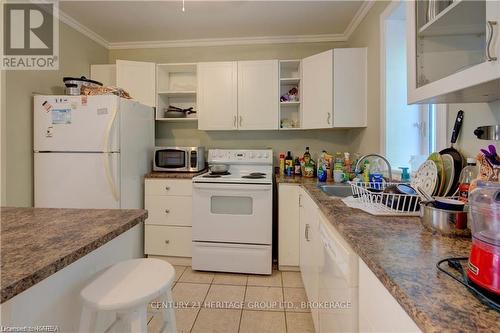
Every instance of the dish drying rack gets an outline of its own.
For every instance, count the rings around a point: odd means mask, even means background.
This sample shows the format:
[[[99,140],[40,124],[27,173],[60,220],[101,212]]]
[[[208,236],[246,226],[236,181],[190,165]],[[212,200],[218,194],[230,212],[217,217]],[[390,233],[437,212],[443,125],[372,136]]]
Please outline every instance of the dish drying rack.
[[[397,185],[401,183],[382,182],[384,183],[364,182],[349,182],[353,195],[353,196],[341,199],[348,207],[360,209],[370,214],[378,216],[420,216],[419,195],[388,193],[381,192],[389,186],[393,185]],[[374,191],[380,190],[380,192],[372,192]]]

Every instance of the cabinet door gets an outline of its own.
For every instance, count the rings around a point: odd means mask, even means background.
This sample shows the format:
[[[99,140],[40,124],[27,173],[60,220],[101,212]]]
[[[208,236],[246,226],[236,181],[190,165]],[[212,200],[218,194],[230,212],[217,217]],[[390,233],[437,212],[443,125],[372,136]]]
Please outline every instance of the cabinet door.
[[[116,85],[121,88],[125,89],[130,95],[134,99],[145,105],[156,107],[155,96],[156,91],[155,87],[156,63],[130,61],[118,60],[116,62]]]
[[[116,64],[99,64],[97,65],[91,65],[90,73],[90,78],[97,81],[101,82],[105,86],[116,86]]]
[[[500,99],[500,32],[500,1],[466,1],[435,1],[438,6],[439,14],[429,20],[426,14],[427,2],[419,1],[407,2],[407,28],[408,104],[419,103],[439,103],[488,102]]]
[[[306,129],[327,128],[331,128],[333,125],[332,110],[333,112],[333,49],[325,52],[308,57],[302,60],[302,111],[301,120],[302,128]]]
[[[300,186],[293,184],[280,184],[278,192],[278,247],[278,263],[280,267],[287,266],[298,267],[300,262],[299,245],[301,235],[300,232],[300,223],[299,196]]]
[[[332,117],[333,127],[340,128],[365,127],[367,123],[367,52],[366,48],[340,48],[334,50],[333,81],[333,110]]]
[[[301,188],[300,201],[300,265],[301,273],[307,297],[310,302],[317,302],[319,298],[319,263],[318,258],[320,250],[319,227],[319,222],[318,207],[305,191]],[[318,322],[318,308],[316,307],[311,309],[314,325],[317,332],[319,327]]]
[[[237,62],[211,62],[209,63],[199,63],[197,71],[198,81],[197,89],[198,121],[198,128],[201,130],[232,130],[237,129]]]
[[[422,332],[415,323],[392,296],[379,280],[362,260],[358,260],[359,266],[359,332]]]
[[[278,60],[265,60],[263,61],[238,61],[238,128],[241,130],[254,130],[279,129],[279,105]]]

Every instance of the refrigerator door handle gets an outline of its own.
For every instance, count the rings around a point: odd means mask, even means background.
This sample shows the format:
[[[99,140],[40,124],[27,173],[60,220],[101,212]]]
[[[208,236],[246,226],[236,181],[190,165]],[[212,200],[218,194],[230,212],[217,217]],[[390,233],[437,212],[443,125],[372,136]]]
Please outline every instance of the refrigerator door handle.
[[[104,163],[106,175],[108,182],[109,185],[113,196],[116,201],[119,201],[120,197],[120,196],[117,190],[116,185],[111,172],[111,166],[110,157],[111,153],[104,153],[104,159],[105,159]]]
[[[115,200],[118,201],[120,197],[115,184],[111,170],[110,154],[109,150],[109,144],[112,128],[115,121],[118,109],[114,109],[112,116],[108,125],[105,137],[104,146],[104,159],[105,159],[104,163],[106,175],[112,194]]]

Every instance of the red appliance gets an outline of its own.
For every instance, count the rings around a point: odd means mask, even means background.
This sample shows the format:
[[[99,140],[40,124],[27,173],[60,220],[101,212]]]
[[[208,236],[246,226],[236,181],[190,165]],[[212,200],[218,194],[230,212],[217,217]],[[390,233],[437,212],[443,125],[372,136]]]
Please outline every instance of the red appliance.
[[[469,200],[471,214],[472,240],[473,245],[471,251],[468,264],[467,275],[470,280],[477,285],[500,296],[500,183],[486,182],[479,182],[477,189],[470,193]]]

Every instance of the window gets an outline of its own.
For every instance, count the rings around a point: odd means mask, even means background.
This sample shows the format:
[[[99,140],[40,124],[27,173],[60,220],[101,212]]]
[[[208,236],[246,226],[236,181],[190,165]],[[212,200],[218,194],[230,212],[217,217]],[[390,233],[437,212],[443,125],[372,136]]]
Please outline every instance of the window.
[[[407,105],[407,68],[406,45],[406,2],[392,2],[381,16],[381,76],[382,96],[381,111],[383,115],[382,120],[382,149],[394,169],[401,167],[409,167],[413,172],[424,161],[431,152],[438,150],[437,130],[439,126],[438,114],[436,105]]]

